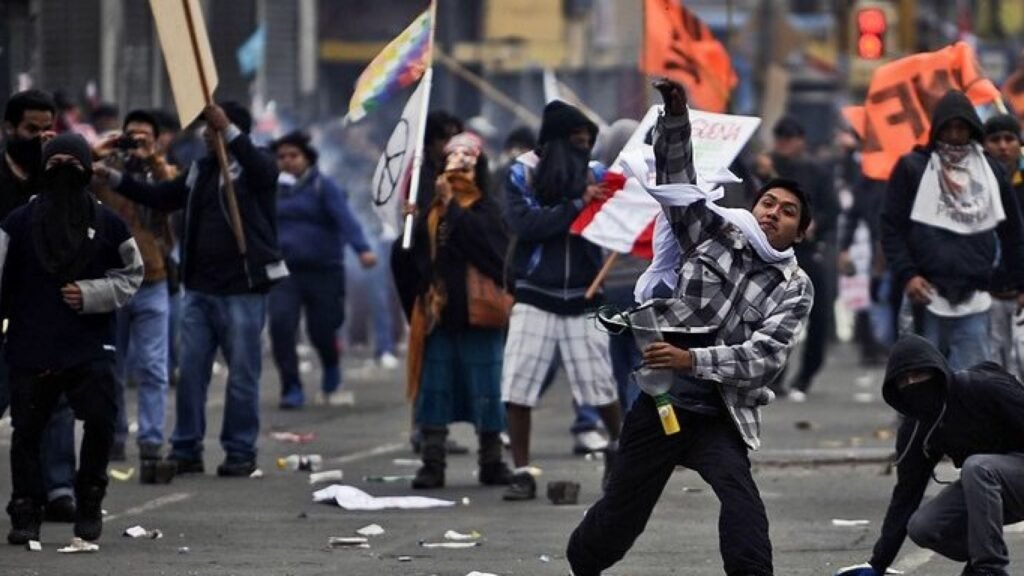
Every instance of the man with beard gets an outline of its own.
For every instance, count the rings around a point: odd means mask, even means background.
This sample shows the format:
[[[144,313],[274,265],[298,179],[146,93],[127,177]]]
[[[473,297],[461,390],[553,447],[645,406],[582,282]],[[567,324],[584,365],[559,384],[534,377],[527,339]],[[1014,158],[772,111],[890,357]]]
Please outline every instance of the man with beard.
[[[0,222],[16,208],[24,204],[39,191],[39,177],[43,144],[55,135],[54,128],[56,106],[50,95],[38,90],[28,90],[12,95],[5,108],[4,127],[6,145],[0,160]],[[74,417],[65,399],[61,399],[44,434],[43,447],[43,476],[48,496],[45,516],[47,521],[72,522],[74,517],[73,479],[75,467]],[[0,417],[6,411],[9,402],[8,387],[8,367],[0,357]]]
[[[961,576],[1007,576],[1009,556],[1003,536],[1003,526],[1024,520],[1024,390],[1019,381],[993,362],[985,362],[965,370],[954,371],[949,362],[929,340],[910,334],[896,343],[889,358],[883,388],[884,400],[904,417],[897,436],[897,482],[869,563],[839,570],[838,576],[881,576],[887,573],[907,536],[918,545],[958,562],[966,563]],[[960,471],[960,478],[926,502],[922,500],[937,465],[947,455]]]
[[[40,191],[28,204],[13,211],[0,226],[0,304],[9,319],[5,355],[10,371],[13,436],[11,449],[12,497],[7,509],[12,521],[7,541],[18,546],[39,538],[42,508],[46,498],[42,477],[40,447],[44,431],[60,397],[65,396],[76,417],[84,421],[80,468],[75,478],[75,535],[85,540],[98,540],[102,530],[101,506],[108,481],[106,470],[115,424],[113,311],[130,300],[143,280],[143,264],[135,242],[124,223],[86,190],[92,175],[91,150],[80,135],[65,134],[48,141],[43,151]]]
[[[576,403],[597,407],[611,439],[606,450],[606,471],[613,458],[621,423],[616,388],[610,362],[609,338],[588,319],[586,311],[600,302],[585,299],[585,293],[602,265],[602,249],[570,231],[570,226],[587,202],[604,197],[599,177],[589,169],[589,158],[598,130],[577,108],[556,100],[545,107],[537,151],[522,155],[512,167],[506,185],[507,207],[505,218],[516,240],[512,266],[515,275],[514,294],[515,304],[511,312],[502,377],[502,400],[506,403],[512,452],[516,468],[512,483],[503,497],[507,500],[535,499],[536,485],[528,463],[532,408],[536,403],[549,370],[558,361],[565,367]]]

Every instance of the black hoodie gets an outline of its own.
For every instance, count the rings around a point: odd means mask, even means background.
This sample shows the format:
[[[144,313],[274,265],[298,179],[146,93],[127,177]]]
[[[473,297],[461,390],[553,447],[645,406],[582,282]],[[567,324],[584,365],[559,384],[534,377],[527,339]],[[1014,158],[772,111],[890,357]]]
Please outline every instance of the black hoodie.
[[[943,456],[948,456],[959,469],[971,455],[1024,452],[1024,386],[995,363],[986,362],[965,370],[952,372],[943,356],[930,342],[920,337],[911,335],[903,338],[894,346],[887,367],[882,394],[886,402],[905,417],[897,434],[897,480],[882,528],[881,536],[875,545],[870,564],[881,575],[895,558],[906,536],[908,521],[920,504],[934,469]],[[938,372],[943,385],[936,390],[944,396],[940,415],[917,414],[904,400],[897,384],[910,370],[930,369]]]
[[[918,148],[900,158],[890,177],[881,219],[882,244],[887,261],[900,289],[914,276],[921,275],[936,287],[942,295],[956,304],[977,290],[989,290],[999,251],[1005,261],[1021,262],[1024,257],[1024,225],[1021,221],[1019,202],[1001,165],[986,154],[986,158],[1000,184],[1000,194],[1006,217],[994,231],[964,235],[912,221],[910,217],[920,184],[935,146],[937,135],[944,125],[954,118],[967,122],[974,142],[982,139],[982,125],[971,103],[962,92],[950,91],[937,104],[933,112],[929,146]],[[1024,265],[1013,270],[1009,283],[1015,288],[1024,290]]]

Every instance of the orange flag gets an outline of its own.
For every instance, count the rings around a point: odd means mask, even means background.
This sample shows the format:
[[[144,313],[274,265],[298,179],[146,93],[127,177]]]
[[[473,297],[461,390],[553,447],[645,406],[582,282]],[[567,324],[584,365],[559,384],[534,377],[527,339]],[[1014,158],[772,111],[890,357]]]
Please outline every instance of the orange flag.
[[[952,89],[963,90],[974,105],[990,103],[1000,98],[999,90],[982,72],[969,45],[958,42],[937,51],[912,55],[887,64],[877,69],[873,74],[864,107],[844,107],[843,115],[863,140],[862,169],[864,174],[872,179],[887,180],[899,157],[909,152],[917,145],[928,145],[932,108],[946,92]]]
[[[1005,81],[1002,87],[1002,94],[1018,118],[1024,119],[1024,66],[1013,72]]]
[[[714,38],[708,26],[676,0],[645,0],[645,42],[640,61],[640,70],[650,76],[665,76],[686,86],[690,104],[695,108],[712,112],[725,112],[732,90],[738,81],[725,47]]]

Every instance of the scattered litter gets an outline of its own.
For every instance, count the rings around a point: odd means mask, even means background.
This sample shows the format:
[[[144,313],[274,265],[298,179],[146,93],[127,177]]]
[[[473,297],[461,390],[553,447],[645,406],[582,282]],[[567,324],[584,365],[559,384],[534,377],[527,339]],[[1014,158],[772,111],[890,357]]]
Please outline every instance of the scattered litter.
[[[410,562],[412,561],[412,557],[410,556],[400,556],[397,558],[398,562]]]
[[[299,444],[304,444],[312,442],[317,439],[317,434],[314,432],[305,433],[285,432],[275,432],[271,434],[274,439],[281,442]]]
[[[264,472],[260,469],[258,468],[252,472],[249,477],[253,479],[262,479],[264,476]]]
[[[838,573],[842,573],[848,571],[859,568],[871,568],[870,564],[866,563],[859,564],[845,567],[839,569]],[[905,572],[891,568],[888,568],[885,572],[885,574],[890,575],[901,575]]]
[[[186,546],[182,546],[184,547],[179,547],[177,550],[178,554],[189,554],[190,552],[190,548]]]
[[[552,481],[547,484],[547,497],[552,504],[559,505],[573,505],[577,504],[581,485],[577,482],[565,481]]]
[[[881,426],[883,427],[876,428],[873,433],[874,438],[881,440],[891,440],[893,436],[893,432],[890,428],[886,426]]]
[[[839,527],[851,527],[868,526],[870,523],[870,521],[865,519],[849,520],[843,519],[832,519],[832,525]]]
[[[456,542],[462,542],[478,540],[483,536],[475,530],[469,533],[462,533],[452,530],[445,531],[443,538],[446,540]]]
[[[31,540],[27,542],[26,547],[27,550],[37,552],[42,551],[42,547],[41,543],[37,540]]]
[[[471,503],[471,501],[469,497],[463,497],[461,500],[461,505],[465,506],[469,506]]]
[[[312,485],[323,482],[334,481],[339,481],[343,479],[343,471],[337,469],[311,473],[309,477],[309,484]]]
[[[875,394],[868,392],[858,392],[853,395],[854,401],[860,403],[872,403],[875,399]]]
[[[304,512],[299,513],[297,517],[299,519],[306,519],[309,517],[308,516],[307,512],[303,511]]]
[[[342,508],[348,510],[420,509],[455,506],[455,502],[447,500],[417,496],[375,497],[352,486],[334,484],[313,493],[313,502],[320,502],[335,503]]]
[[[544,554],[538,557],[539,560],[544,563],[548,563],[551,561],[551,557],[548,554]]]
[[[477,571],[473,571],[469,573],[465,576],[498,576],[498,575],[491,573],[486,573]]]
[[[372,524],[359,529],[355,532],[361,536],[369,537],[382,535],[386,532],[380,525],[376,524]]]
[[[116,480],[122,482],[130,480],[134,476],[136,468],[132,467],[125,470],[121,470],[116,468],[111,468],[109,472],[110,476]]]
[[[346,547],[365,548],[369,548],[370,546],[366,537],[360,537],[330,537],[328,543],[330,547]]]
[[[688,487],[683,487],[682,490],[683,493],[700,493],[704,492],[704,488]]]
[[[90,553],[99,551],[99,546],[93,543],[89,542],[77,537],[74,537],[68,546],[58,549],[58,553]]]
[[[415,459],[398,458],[393,460],[393,465],[403,467],[418,467],[422,464],[421,460]]]
[[[125,530],[123,536],[129,537],[135,539],[141,538],[152,539],[158,539],[163,538],[163,532],[157,529],[153,530],[148,530],[140,525],[135,525]]]
[[[585,461],[600,461],[604,460],[604,451],[599,451],[597,452],[587,452],[585,456]]]
[[[811,430],[815,428],[815,425],[809,421],[805,421],[801,420],[803,421],[798,421],[794,423],[796,429],[800,430],[807,431]]]
[[[379,475],[375,476],[364,476],[362,481],[373,483],[390,483],[411,482],[415,477],[415,475]]]
[[[284,470],[318,472],[322,469],[323,460],[321,456],[317,454],[303,455],[293,454],[283,458],[277,458],[277,464],[278,468]]]
[[[462,549],[476,547],[482,545],[482,542],[478,541],[466,542],[428,542],[422,541],[418,544],[424,548]]]

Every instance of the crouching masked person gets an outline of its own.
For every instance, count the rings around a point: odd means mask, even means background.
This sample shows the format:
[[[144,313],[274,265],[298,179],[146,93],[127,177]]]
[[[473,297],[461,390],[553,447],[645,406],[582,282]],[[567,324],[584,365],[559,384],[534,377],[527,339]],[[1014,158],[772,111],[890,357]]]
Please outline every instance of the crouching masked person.
[[[115,356],[114,311],[130,300],[143,281],[143,264],[138,248],[125,224],[113,212],[103,206],[86,190],[92,175],[91,150],[79,134],[63,134],[46,143],[43,152],[43,171],[40,193],[27,204],[13,211],[0,226],[0,302],[9,321],[5,351],[10,370],[12,425],[11,463],[13,494],[7,509],[12,523],[7,542],[18,546],[39,538],[42,506],[47,503],[40,463],[40,440],[60,395],[65,395],[77,419],[85,421],[79,467],[75,480],[76,512],[73,533],[84,540],[98,540],[102,530],[101,506],[108,481],[106,470],[114,433],[116,415],[114,370]]]
[[[654,376],[667,381],[667,391],[657,391],[657,401],[649,394],[641,394],[624,421],[618,454],[602,499],[590,508],[571,537],[566,555],[575,576],[597,576],[621,559],[639,537],[676,465],[695,470],[712,488],[720,502],[719,539],[726,574],[733,576],[771,576],[773,571],[767,514],[752,474],[748,451],[760,447],[760,407],[773,399],[768,385],[779,375],[794,343],[794,336],[812,308],[814,287],[793,256],[792,246],[802,240],[811,219],[810,203],[795,181],[771,180],[759,191],[752,210],[726,209],[713,204],[723,193],[697,189],[685,92],[677,82],[661,81],[656,85],[666,103],[666,114],[657,120],[653,159],[626,151],[625,169],[644,183],[653,163],[659,186],[647,188],[663,207],[657,223],[652,266],[638,281],[636,298],[644,305],[628,314],[633,329],[643,325],[634,320],[650,315],[665,339],[642,347],[644,371],[636,376],[642,389]]]
[[[904,416],[897,438],[897,482],[870,563],[839,570],[838,576],[879,576],[887,572],[907,535],[918,545],[934,551],[954,561],[966,564],[962,576],[1008,576],[1009,555],[1003,536],[1003,525],[1024,521],[1024,388],[1014,377],[993,362],[985,362],[964,370],[952,371],[946,358],[926,339],[910,334],[896,343],[889,358],[883,388],[884,400]],[[960,478],[922,505],[922,500],[936,465],[947,455],[960,470]]]

